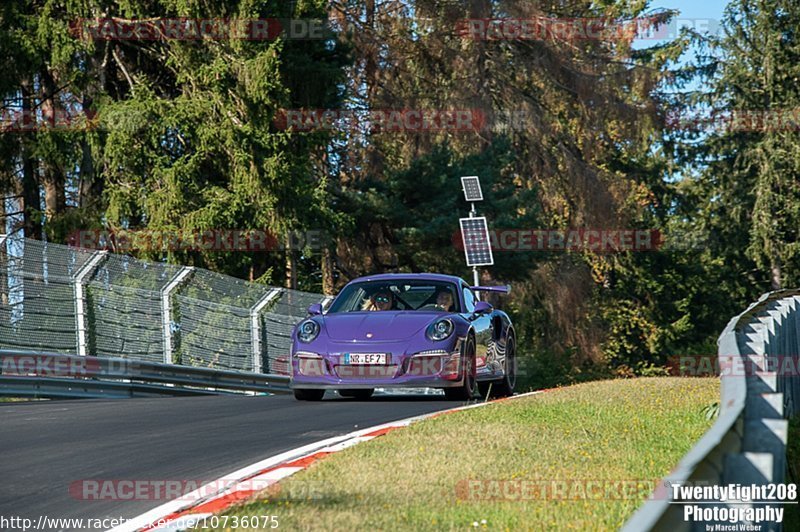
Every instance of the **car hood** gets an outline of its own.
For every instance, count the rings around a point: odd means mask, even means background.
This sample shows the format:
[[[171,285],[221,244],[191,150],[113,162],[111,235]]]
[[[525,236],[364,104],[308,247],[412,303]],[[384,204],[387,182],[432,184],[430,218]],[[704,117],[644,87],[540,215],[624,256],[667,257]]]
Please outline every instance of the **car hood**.
[[[371,312],[362,312],[340,313],[326,315],[323,319],[326,331],[329,338],[335,341],[383,341],[404,340],[423,333],[425,328],[434,321],[447,315],[442,313],[410,311],[375,311]]]

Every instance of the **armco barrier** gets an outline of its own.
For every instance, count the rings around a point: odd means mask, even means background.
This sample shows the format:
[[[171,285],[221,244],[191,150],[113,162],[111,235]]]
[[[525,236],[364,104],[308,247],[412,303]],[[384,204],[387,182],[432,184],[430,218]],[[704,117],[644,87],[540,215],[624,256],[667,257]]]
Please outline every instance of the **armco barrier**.
[[[713,426],[685,456],[659,489],[667,496],[648,500],[625,525],[624,531],[728,530],[729,521],[687,521],[684,516],[684,504],[674,501],[671,486],[676,485],[759,485],[784,482],[786,470],[787,417],[794,415],[800,397],[799,380],[796,371],[779,371],[767,366],[766,357],[778,357],[796,360],[800,352],[800,290],[784,290],[766,294],[741,314],[731,320],[718,340],[719,366],[732,369],[721,376],[721,397],[719,417]],[[701,505],[705,508],[742,507],[764,508],[764,504],[745,503],[741,500]],[[782,524],[762,522],[760,530],[782,530]],[[752,371],[734,369],[745,368],[752,364]]]
[[[289,393],[289,378],[285,376],[174,365],[119,358],[67,355],[52,353],[10,350],[0,350],[0,395],[20,397],[76,398],[108,398],[162,395],[198,395],[243,392],[262,393]]]

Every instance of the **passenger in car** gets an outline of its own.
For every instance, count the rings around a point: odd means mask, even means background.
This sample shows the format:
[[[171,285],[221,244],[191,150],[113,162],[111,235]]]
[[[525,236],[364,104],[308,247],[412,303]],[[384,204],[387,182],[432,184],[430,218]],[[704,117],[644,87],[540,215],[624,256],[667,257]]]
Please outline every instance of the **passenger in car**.
[[[448,290],[441,290],[437,295],[436,306],[441,310],[449,312],[452,311],[453,305],[453,298],[452,293]]]

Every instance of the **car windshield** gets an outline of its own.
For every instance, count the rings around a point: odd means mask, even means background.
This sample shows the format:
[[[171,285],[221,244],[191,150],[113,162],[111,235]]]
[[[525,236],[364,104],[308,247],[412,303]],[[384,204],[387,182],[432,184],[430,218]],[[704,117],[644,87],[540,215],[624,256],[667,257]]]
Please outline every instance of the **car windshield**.
[[[401,280],[392,281],[368,281],[351,284],[344,288],[335,300],[328,311],[330,313],[372,311],[408,311],[457,312],[459,306],[455,284],[443,281]]]

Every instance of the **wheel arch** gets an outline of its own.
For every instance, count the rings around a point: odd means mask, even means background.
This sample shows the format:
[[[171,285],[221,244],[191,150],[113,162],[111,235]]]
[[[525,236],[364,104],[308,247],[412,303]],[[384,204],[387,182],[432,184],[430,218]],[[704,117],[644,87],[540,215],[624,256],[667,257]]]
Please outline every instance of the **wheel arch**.
[[[511,320],[506,313],[499,311],[495,311],[492,316],[493,334],[495,341],[505,340],[506,335],[510,334],[513,335],[516,341],[516,335]]]

